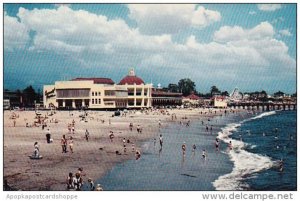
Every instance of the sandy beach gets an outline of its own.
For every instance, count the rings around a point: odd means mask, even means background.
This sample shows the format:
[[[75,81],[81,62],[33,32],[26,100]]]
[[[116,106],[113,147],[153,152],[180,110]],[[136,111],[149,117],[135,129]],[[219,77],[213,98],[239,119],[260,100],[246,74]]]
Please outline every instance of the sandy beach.
[[[88,178],[96,179],[100,178],[115,165],[129,159],[135,159],[135,152],[131,151],[133,141],[135,148],[141,150],[140,146],[143,141],[157,136],[159,127],[159,120],[161,120],[162,127],[168,126],[170,122],[181,121],[186,124],[189,119],[206,120],[216,115],[220,115],[224,114],[224,110],[214,109],[210,111],[207,109],[167,109],[169,110],[137,111],[130,111],[124,116],[111,117],[114,113],[110,111],[88,111],[87,122],[81,120],[79,116],[84,113],[77,111],[56,111],[54,115],[50,116],[46,115],[51,111],[41,111],[41,116],[46,118],[47,127],[45,127],[43,131],[41,126],[37,127],[26,127],[26,123],[31,126],[35,120],[35,111],[4,111],[4,179],[7,179],[9,185],[15,189],[26,190],[66,190],[66,179],[69,172],[76,173],[79,167],[83,167],[83,179],[86,183]],[[62,135],[66,135],[67,139],[72,136],[74,140],[74,154],[68,149],[68,153],[63,153],[60,142]],[[32,160],[27,156],[32,155],[34,148],[34,142],[38,142],[40,147],[40,153],[44,159],[36,160]],[[68,123],[72,123],[73,119],[75,122],[75,134],[69,132],[67,127]],[[48,144],[46,140],[46,132],[49,127],[53,143]],[[122,138],[130,141],[127,146],[127,150],[124,154]],[[85,141],[85,129],[88,129],[90,136],[89,141]],[[113,131],[115,137],[112,142],[109,140],[109,131]],[[142,129],[142,134],[136,131],[137,125],[141,125]],[[11,117],[13,113],[17,115],[15,128],[14,121]],[[133,131],[129,130],[129,123],[133,123]],[[119,151],[122,155],[117,155],[115,151]],[[58,123],[54,123],[56,119]]]

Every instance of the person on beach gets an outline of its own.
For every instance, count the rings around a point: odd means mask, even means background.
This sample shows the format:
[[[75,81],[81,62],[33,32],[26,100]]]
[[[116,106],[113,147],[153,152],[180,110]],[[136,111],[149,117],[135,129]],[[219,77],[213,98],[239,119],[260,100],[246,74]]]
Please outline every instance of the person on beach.
[[[75,189],[74,180],[75,182],[74,177],[72,172],[70,172],[67,178],[67,183],[66,181],[67,185],[67,190],[74,190]]]
[[[141,156],[141,154],[139,150],[136,150],[136,160],[138,160]]]
[[[16,127],[16,120],[14,118],[13,123],[13,127]]]
[[[68,123],[67,129],[68,127],[68,132],[71,133],[71,124]]]
[[[61,139],[62,153],[67,153],[67,140],[64,134]]]
[[[163,137],[161,133],[159,139],[160,143],[160,147],[162,147],[163,143]]]
[[[140,133],[140,125],[138,125],[137,128],[137,132]]]
[[[46,139],[47,143],[51,143],[51,133],[49,128],[48,127],[46,134]]]
[[[158,125],[159,123],[159,128],[161,128],[161,120],[159,118],[159,122]]]
[[[88,178],[88,190],[90,191],[94,191],[95,190],[95,186],[93,180],[90,178]]]
[[[111,141],[112,143],[113,141],[114,135],[112,131],[110,131],[110,133],[109,137]]]
[[[182,147],[183,157],[185,155],[186,147],[185,142],[183,142]]]
[[[156,145],[156,138],[152,139],[154,140],[154,148]]]
[[[34,150],[33,157],[35,158],[39,158],[39,154],[40,155],[38,142],[35,142],[34,145]]]
[[[80,175],[80,177],[85,176],[86,176],[86,173],[83,172],[83,168],[81,167],[79,167],[77,173],[81,174]]]
[[[73,124],[71,130],[72,130],[72,134],[75,134],[75,128]]]
[[[218,153],[219,149],[219,142],[218,138],[216,138],[215,143],[216,150]]]
[[[136,151],[135,150],[135,145],[136,144],[132,143],[132,152]]]
[[[206,132],[208,132],[208,125],[206,125]]]
[[[134,130],[133,129],[133,123],[130,123],[129,126],[130,131]]]
[[[71,151],[72,154],[73,152],[73,138],[71,135],[69,138],[69,147]]]
[[[123,138],[123,144],[124,152],[125,154],[127,150],[126,145],[126,140],[127,139]]]
[[[75,189],[76,191],[80,191],[83,183],[83,181],[80,174],[78,173],[75,174],[74,183]]]
[[[87,129],[86,128],[85,134],[85,138],[88,143],[89,137],[89,133]]]

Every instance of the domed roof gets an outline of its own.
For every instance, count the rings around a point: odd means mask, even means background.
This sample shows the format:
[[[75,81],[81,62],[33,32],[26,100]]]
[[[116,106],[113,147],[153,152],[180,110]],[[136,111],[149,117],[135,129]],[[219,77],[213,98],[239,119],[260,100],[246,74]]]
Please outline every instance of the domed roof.
[[[135,75],[133,68],[131,71],[130,69],[129,75],[128,75],[122,79],[119,83],[119,85],[126,85],[124,84],[132,85],[136,84],[137,85],[145,84],[143,80],[140,78],[136,76]]]

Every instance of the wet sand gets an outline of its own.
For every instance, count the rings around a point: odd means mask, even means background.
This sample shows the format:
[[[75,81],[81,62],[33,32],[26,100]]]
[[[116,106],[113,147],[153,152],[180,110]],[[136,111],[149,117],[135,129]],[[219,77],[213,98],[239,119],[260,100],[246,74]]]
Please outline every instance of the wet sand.
[[[83,167],[83,179],[86,183],[88,178],[96,179],[100,178],[115,165],[129,159],[135,159],[135,154],[131,150],[131,143],[127,145],[127,152],[124,153],[122,140],[124,137],[134,143],[137,149],[141,150],[140,147],[143,141],[157,136],[159,127],[158,124],[160,118],[163,127],[168,126],[169,122],[174,121],[186,123],[189,119],[206,120],[215,115],[219,115],[224,113],[224,111],[218,110],[212,110],[210,114],[207,109],[175,109],[164,111],[150,111],[146,114],[139,111],[127,113],[126,117],[112,117],[113,112],[99,111],[89,111],[87,118],[88,122],[80,121],[79,115],[83,114],[82,112],[74,111],[70,113],[69,111],[58,111],[51,117],[46,115],[51,111],[41,111],[41,116],[48,116],[47,126],[43,131],[41,127],[26,127],[26,122],[32,124],[35,119],[35,111],[4,111],[4,179],[7,179],[9,185],[15,189],[26,190],[66,190],[66,179],[69,172],[75,173],[79,167]],[[72,136],[74,140],[74,153],[70,153],[69,146],[67,153],[62,153],[60,141],[62,135]],[[32,160],[27,156],[32,155],[35,141],[39,142],[40,149],[40,153],[44,158],[40,160]],[[49,127],[54,142],[47,145],[45,133]],[[74,118],[75,124],[75,134],[69,133],[67,126]],[[13,126],[13,119],[10,118],[13,112],[19,116],[16,120],[16,127]],[[90,132],[90,138],[88,142],[85,139],[85,128]],[[110,142],[109,135],[109,131],[113,131],[115,136],[113,142]],[[137,133],[136,128],[139,123],[143,129],[142,133]],[[133,131],[129,131],[129,122],[133,123]],[[57,119],[59,123],[49,123],[53,119]],[[176,114],[177,119],[172,120],[172,114]],[[122,153],[120,156],[115,153],[116,150]],[[101,120],[105,120],[103,124]]]

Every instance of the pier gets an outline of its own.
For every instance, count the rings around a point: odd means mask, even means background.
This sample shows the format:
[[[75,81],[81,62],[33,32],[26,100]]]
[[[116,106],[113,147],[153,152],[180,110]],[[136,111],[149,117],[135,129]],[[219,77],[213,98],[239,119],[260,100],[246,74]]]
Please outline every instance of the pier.
[[[234,109],[239,109],[258,110],[266,111],[281,110],[297,110],[297,106],[296,102],[279,103],[259,102],[240,102],[236,102],[234,103],[230,103],[229,102],[228,107]]]

